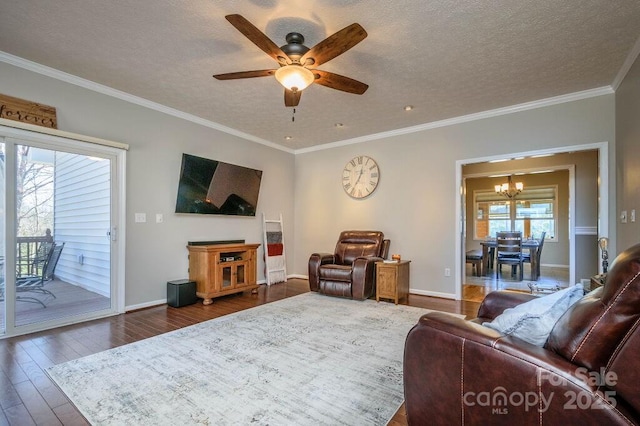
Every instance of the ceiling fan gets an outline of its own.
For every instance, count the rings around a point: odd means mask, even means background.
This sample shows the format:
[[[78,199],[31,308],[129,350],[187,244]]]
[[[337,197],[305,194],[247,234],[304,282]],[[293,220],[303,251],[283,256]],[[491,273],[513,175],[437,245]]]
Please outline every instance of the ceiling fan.
[[[257,46],[278,62],[279,68],[275,69],[235,72],[213,75],[217,80],[227,80],[271,76],[273,75],[285,88],[284,97],[285,106],[294,107],[299,104],[302,91],[312,83],[354,94],[362,94],[368,89],[368,85],[345,76],[313,68],[331,60],[355,46],[368,35],[363,27],[356,23],[350,25],[323,40],[310,49],[304,45],[304,38],[300,33],[292,32],[286,35],[287,44],[279,47],[262,32],[241,15],[233,14],[225,16],[227,20],[238,30]]]

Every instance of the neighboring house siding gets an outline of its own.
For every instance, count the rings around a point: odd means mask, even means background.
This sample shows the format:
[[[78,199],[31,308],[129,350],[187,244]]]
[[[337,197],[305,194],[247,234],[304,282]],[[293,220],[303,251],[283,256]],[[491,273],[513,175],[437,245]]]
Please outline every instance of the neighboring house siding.
[[[99,160],[80,155],[57,152],[55,166],[55,215],[54,240],[60,243],[64,242],[65,246],[58,264],[55,275],[60,279],[106,296],[110,294],[110,243],[107,233],[110,228],[110,163],[106,160]]]

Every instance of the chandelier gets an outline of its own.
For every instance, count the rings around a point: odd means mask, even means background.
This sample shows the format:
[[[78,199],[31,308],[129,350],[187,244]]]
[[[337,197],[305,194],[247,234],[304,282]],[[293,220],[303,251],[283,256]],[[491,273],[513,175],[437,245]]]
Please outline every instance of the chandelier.
[[[514,183],[512,181],[512,177],[508,175],[508,182],[500,185],[495,185],[495,192],[500,195],[502,195],[510,199],[513,198],[522,191],[524,187],[522,182],[518,182]]]

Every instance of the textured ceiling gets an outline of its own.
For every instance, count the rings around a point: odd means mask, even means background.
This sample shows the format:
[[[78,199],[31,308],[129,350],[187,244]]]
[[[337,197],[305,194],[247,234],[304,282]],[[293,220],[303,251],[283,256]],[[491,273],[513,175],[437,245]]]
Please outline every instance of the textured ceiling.
[[[13,55],[149,100],[292,149],[306,148],[567,94],[611,85],[640,37],[640,2],[636,0],[429,0],[386,1],[342,0],[208,0],[30,0],[0,1],[0,50]],[[236,13],[244,16],[280,46],[287,32],[302,32],[309,47],[353,22],[361,23],[369,37],[346,53],[319,67],[369,84],[369,90],[362,97],[314,85],[305,90],[292,122],[292,109],[284,107],[282,87],[271,77],[226,81],[214,80],[212,74],[275,68],[276,63],[227,22],[223,16]],[[404,112],[404,105],[416,106],[413,111]]]

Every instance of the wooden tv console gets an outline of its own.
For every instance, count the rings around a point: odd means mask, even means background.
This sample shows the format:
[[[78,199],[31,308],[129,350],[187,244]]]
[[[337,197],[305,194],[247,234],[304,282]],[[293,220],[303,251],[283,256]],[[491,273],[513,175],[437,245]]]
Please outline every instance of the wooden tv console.
[[[231,244],[194,245],[187,246],[189,253],[189,280],[196,282],[196,295],[203,299],[203,305],[213,304],[213,298],[258,288],[257,281],[257,249],[261,244],[247,244],[233,243]]]

